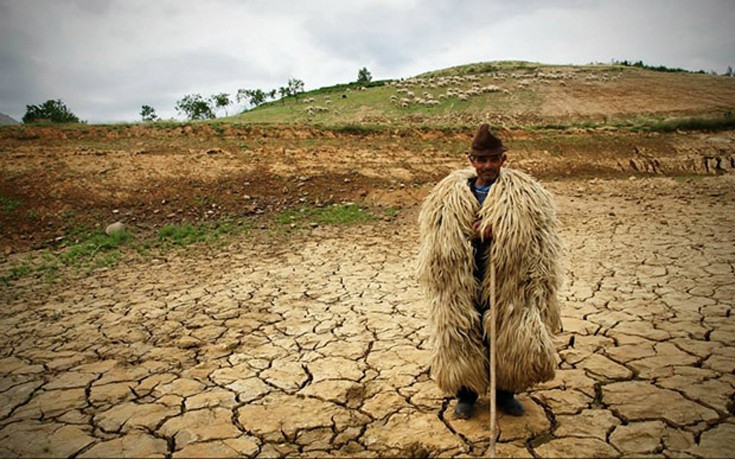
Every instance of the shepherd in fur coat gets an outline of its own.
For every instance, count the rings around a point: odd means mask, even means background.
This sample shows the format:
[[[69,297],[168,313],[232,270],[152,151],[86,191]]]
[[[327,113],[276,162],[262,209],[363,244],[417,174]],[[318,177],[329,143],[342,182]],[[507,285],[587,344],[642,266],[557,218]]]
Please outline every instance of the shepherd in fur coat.
[[[496,271],[497,367],[498,406],[502,411],[516,415],[522,414],[523,408],[513,397],[514,392],[525,390],[535,384],[553,379],[556,365],[556,356],[552,337],[561,327],[557,293],[562,277],[559,260],[561,249],[554,206],[550,195],[539,183],[523,172],[501,168],[507,148],[483,125],[474,140],[470,160],[473,168],[455,171],[438,183],[424,202],[419,217],[421,240],[418,275],[429,306],[432,344],[431,374],[442,391],[457,395],[459,401],[454,412],[461,418],[470,418],[477,395],[484,394],[489,383],[487,338],[484,331],[489,329],[490,276],[481,265],[491,259]],[[489,183],[490,187],[481,206],[476,188]]]

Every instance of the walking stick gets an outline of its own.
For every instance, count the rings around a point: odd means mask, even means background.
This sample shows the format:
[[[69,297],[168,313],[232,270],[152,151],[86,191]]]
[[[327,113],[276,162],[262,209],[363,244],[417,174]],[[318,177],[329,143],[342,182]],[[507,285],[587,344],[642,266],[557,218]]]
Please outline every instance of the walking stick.
[[[489,301],[490,323],[489,364],[490,388],[490,441],[488,450],[490,458],[496,458],[496,432],[497,428],[496,423],[497,404],[496,399],[496,308],[496,301],[495,268],[490,255],[488,258],[488,265],[490,272],[490,303]]]

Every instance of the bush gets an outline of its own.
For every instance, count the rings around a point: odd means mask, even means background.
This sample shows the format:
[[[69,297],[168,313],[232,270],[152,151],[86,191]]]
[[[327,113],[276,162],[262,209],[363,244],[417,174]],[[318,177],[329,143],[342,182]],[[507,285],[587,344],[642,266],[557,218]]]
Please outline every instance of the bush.
[[[635,62],[624,60],[620,61],[614,60],[611,62],[615,65],[618,65],[632,67],[636,67],[649,70],[661,72],[701,73],[705,73],[703,69],[696,72],[694,72],[680,68],[671,68],[661,65],[655,66],[644,64],[642,60]]]
[[[44,122],[61,123],[79,123],[80,121],[78,117],[72,113],[60,99],[55,100],[49,100],[40,105],[27,105],[27,110],[22,119],[24,123]]]
[[[371,74],[365,66],[358,71],[358,76],[357,83],[360,84],[364,84],[368,83],[373,80],[372,79],[372,75]]]
[[[147,105],[143,105],[140,113],[143,121],[146,122],[153,122],[161,120],[157,115],[153,107]]]
[[[175,107],[177,111],[186,115],[189,120],[200,120],[213,119],[216,117],[210,102],[206,100],[199,94],[189,94],[191,95],[186,95],[178,101]]]

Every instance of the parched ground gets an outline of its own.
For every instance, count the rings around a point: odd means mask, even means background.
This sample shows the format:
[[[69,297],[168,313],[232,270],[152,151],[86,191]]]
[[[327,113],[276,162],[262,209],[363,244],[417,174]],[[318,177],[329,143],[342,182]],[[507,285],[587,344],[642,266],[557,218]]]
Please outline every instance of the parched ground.
[[[452,157],[433,159],[397,141],[396,153],[379,149],[372,164],[384,177],[339,172],[359,169],[358,158],[371,161],[369,144],[336,157],[328,186],[297,192],[323,179],[302,163],[286,185],[263,172],[263,181],[281,186],[270,196],[233,188],[238,181],[199,181],[210,196],[238,191],[238,202],[258,201],[262,212],[332,193],[332,201],[357,198],[403,207],[394,219],[353,226],[320,226],[269,241],[261,237],[233,237],[225,247],[197,247],[144,261],[132,261],[59,285],[45,285],[26,278],[0,289],[0,457],[177,457],[480,456],[488,446],[487,402],[482,397],[477,417],[464,422],[453,418],[454,399],[439,392],[429,377],[426,309],[414,278],[418,204],[435,177],[461,163]],[[728,457],[735,437],[735,327],[731,316],[735,299],[735,179],[723,166],[717,175],[680,177],[644,176],[627,169],[580,179],[543,179],[556,198],[567,255],[567,281],[562,293],[564,332],[557,339],[560,361],[556,379],[519,396],[528,413],[519,419],[500,415],[498,453],[503,456],[567,457]],[[161,216],[144,210],[164,199],[175,200],[174,187],[138,207],[90,191],[88,218]],[[56,194],[49,202],[75,208],[63,190],[75,189],[73,181],[51,180],[53,171],[66,170],[70,178],[83,176],[77,169],[62,165],[80,159],[57,152],[46,157],[50,179],[37,181]],[[718,144],[721,157],[728,157],[731,134],[703,135],[685,154],[651,155],[664,167],[697,158],[702,168],[704,152]],[[33,167],[20,161],[19,146],[5,146],[16,158],[4,163],[4,191],[15,190],[17,199],[35,195],[16,186]],[[186,159],[217,162],[233,151],[217,146],[221,151],[176,156],[181,168],[193,167]],[[98,148],[119,164],[106,173],[113,176],[138,164]],[[555,155],[540,152],[524,160],[555,161]],[[141,168],[136,174],[166,174],[166,170]],[[600,151],[599,164],[616,165]],[[89,179],[88,190],[106,182]],[[93,170],[106,162],[83,163]],[[692,141],[682,133],[677,145]],[[202,211],[182,205],[182,213]],[[631,143],[655,147],[636,138]]]
[[[144,457],[241,456],[462,456],[483,454],[488,444],[486,404],[482,398],[478,417],[467,422],[453,419],[453,401],[437,391],[428,374],[426,312],[413,275],[417,240],[414,205],[394,222],[381,222],[335,231],[325,226],[275,245],[243,239],[217,250],[203,250],[100,272],[59,289],[29,286],[6,301],[0,320],[3,357],[0,362],[0,456]],[[664,178],[547,183],[557,197],[568,256],[568,281],[563,292],[564,333],[556,340],[561,358],[556,380],[519,396],[528,413],[520,418],[500,417],[498,453],[504,456],[573,457],[634,455],[729,457],[735,432],[732,397],[735,392],[735,331],[732,319],[735,265],[735,188],[731,175],[680,181]]]

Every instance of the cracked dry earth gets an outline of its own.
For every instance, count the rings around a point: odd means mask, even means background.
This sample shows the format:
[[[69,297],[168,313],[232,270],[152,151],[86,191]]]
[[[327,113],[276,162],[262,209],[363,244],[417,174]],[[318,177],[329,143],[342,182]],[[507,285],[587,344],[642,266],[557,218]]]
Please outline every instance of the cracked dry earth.
[[[416,205],[411,205],[396,220],[340,229],[324,227],[274,244],[243,239],[226,248],[194,250],[143,264],[123,265],[59,287],[14,286],[16,291],[0,290],[5,299],[0,322],[0,456],[109,457],[276,456],[478,456],[488,448],[487,403],[481,398],[478,416],[466,422],[453,419],[454,401],[440,393],[429,378],[426,311],[414,277],[417,244]],[[556,196],[567,249],[567,282],[562,292],[564,332],[557,339],[560,361],[556,379],[519,396],[528,413],[521,418],[499,417],[499,456],[574,457],[640,456],[663,457],[732,457],[735,443],[735,327],[732,316],[735,293],[735,181],[730,175],[680,181],[664,178],[547,183]]]

